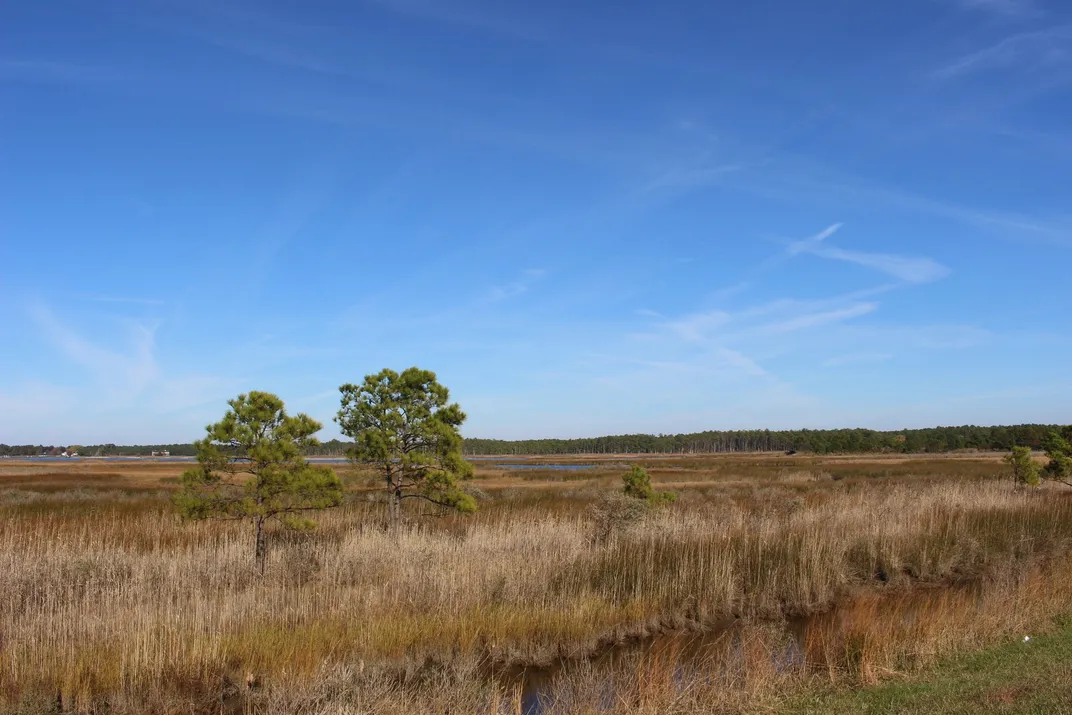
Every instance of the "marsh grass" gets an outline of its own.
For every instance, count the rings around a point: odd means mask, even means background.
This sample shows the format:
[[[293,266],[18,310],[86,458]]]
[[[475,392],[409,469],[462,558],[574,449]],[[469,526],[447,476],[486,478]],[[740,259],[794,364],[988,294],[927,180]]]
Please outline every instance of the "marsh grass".
[[[1072,544],[1072,502],[1064,492],[1016,490],[1010,482],[991,479],[990,466],[943,480],[937,468],[886,475],[842,473],[843,464],[761,464],[762,478],[743,479],[751,465],[719,464],[725,476],[690,473],[684,479],[705,486],[685,489],[673,509],[652,511],[608,532],[596,513],[607,489],[590,485],[495,490],[484,482],[481,513],[414,521],[394,538],[382,530],[382,507],[355,472],[345,507],[323,515],[317,531],[296,536],[273,535],[265,578],[256,575],[248,530],[235,523],[182,524],[162,495],[151,492],[89,500],[57,497],[0,502],[0,694],[8,704],[63,701],[70,709],[121,712],[218,710],[221,697],[266,712],[514,712],[521,695],[486,674],[512,667],[572,662],[551,691],[562,713],[607,705],[575,677],[586,657],[613,644],[673,631],[698,632],[729,620],[742,624],[718,655],[647,654],[611,669],[625,712],[657,712],[657,703],[715,707],[717,688],[758,694],[777,684],[817,677],[864,682],[925,664],[939,654],[975,645],[1052,616],[1072,604],[1072,587],[1059,567]],[[786,652],[786,623],[811,618],[800,645],[801,667],[779,667],[773,654]],[[688,470],[653,471],[661,487]]]

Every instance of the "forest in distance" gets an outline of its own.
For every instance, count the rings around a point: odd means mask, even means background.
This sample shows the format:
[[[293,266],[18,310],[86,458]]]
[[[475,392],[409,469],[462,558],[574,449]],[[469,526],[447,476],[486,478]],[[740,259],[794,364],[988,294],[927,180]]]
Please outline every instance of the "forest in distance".
[[[866,429],[709,431],[674,435],[631,434],[588,438],[509,440],[470,438],[464,440],[463,453],[468,456],[638,454],[670,454],[793,451],[821,454],[842,453],[937,453],[961,450],[1006,451],[1017,445],[1040,450],[1047,433],[1063,430],[1059,425],[1024,424],[1007,426],[955,426],[883,431]],[[30,457],[40,455],[57,455],[70,450],[82,456],[146,456],[165,451],[172,456],[195,456],[197,450],[192,443],[146,445],[0,445],[0,457]],[[344,456],[350,443],[333,438],[307,450],[307,456]]]

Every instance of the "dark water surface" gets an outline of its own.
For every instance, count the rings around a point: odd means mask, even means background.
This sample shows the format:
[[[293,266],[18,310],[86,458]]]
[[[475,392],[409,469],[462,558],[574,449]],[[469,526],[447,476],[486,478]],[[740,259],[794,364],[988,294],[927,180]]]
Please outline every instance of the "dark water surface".
[[[746,622],[728,618],[699,629],[677,629],[605,643],[589,654],[573,657],[560,657],[547,664],[499,668],[491,674],[507,691],[520,689],[523,715],[543,715],[562,694],[558,686],[563,677],[575,679],[579,675],[599,693],[600,710],[612,710],[650,673],[666,673],[669,666],[674,687],[683,691],[698,683],[710,684],[727,683],[741,677],[749,667],[754,667],[755,649]],[[778,671],[844,665],[827,661],[830,651],[816,645],[840,643],[844,651],[846,632],[851,633],[858,605],[877,607],[884,620],[906,629],[922,619],[932,618],[943,609],[971,608],[971,604],[982,596],[981,583],[966,583],[870,594],[835,606],[827,610],[774,622],[754,622],[750,625],[773,629],[777,636],[765,638],[764,658]]]
[[[559,677],[582,671],[588,683],[595,683],[600,694],[600,709],[611,710],[619,704],[629,685],[623,679],[642,677],[646,664],[673,663],[673,682],[682,690],[697,681],[717,681],[737,676],[745,665],[742,640],[743,624],[734,619],[728,619],[699,630],[672,630],[651,635],[628,638],[601,646],[595,653],[576,658],[560,658],[546,665],[505,668],[495,673],[495,677],[508,691],[519,688],[521,692],[521,712],[525,715],[541,715],[551,708],[557,696],[556,683]],[[809,619],[801,618],[786,622],[784,646],[769,654],[777,670],[805,665],[804,645]]]

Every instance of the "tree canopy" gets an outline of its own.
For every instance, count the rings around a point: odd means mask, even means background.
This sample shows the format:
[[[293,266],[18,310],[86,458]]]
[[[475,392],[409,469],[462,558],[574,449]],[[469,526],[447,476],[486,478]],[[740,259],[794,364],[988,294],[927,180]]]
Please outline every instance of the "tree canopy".
[[[182,474],[182,489],[174,499],[180,514],[189,519],[249,519],[255,527],[255,557],[258,567],[263,571],[266,558],[265,523],[275,520],[287,528],[310,528],[313,524],[304,514],[338,505],[342,498],[342,485],[331,467],[310,465],[303,457],[303,450],[318,443],[314,436],[323,426],[305,414],[287,415],[282,400],[270,393],[254,391],[229,400],[230,408],[221,421],[207,427],[207,436],[196,444],[198,465]]]
[[[1005,462],[1010,465],[1014,481],[1020,484],[1035,487],[1040,485],[1039,465],[1033,460],[1030,447],[1014,446],[1011,451],[1005,458]]]
[[[476,499],[462,490],[459,481],[472,477],[472,466],[462,457],[462,439],[458,430],[466,417],[457,403],[449,403],[449,390],[437,382],[435,373],[411,366],[400,374],[390,369],[366,376],[361,385],[347,384],[340,387],[341,406],[336,418],[342,433],[354,440],[347,454],[357,464],[373,466],[382,476],[388,495],[388,519],[392,528],[397,528],[402,517],[402,505],[405,500],[414,499],[463,512],[476,511]]]
[[[641,465],[633,464],[629,472],[622,476],[623,486],[623,492],[625,496],[644,501],[652,505],[667,504],[675,501],[676,496],[672,491],[656,492],[653,487],[649,473]]]
[[[1063,433],[1051,432],[1043,442],[1043,447],[1049,460],[1044,469],[1045,478],[1072,486],[1072,439],[1072,428],[1066,428]]]

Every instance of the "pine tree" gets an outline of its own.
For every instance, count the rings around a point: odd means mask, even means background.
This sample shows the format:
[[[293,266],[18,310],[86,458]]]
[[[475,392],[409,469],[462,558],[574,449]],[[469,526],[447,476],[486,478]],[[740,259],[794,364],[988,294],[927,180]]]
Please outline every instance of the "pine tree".
[[[263,573],[267,556],[265,526],[272,519],[289,529],[305,529],[315,526],[304,514],[339,505],[342,499],[342,485],[331,467],[309,465],[302,455],[306,448],[319,444],[313,436],[322,425],[305,414],[287,416],[282,400],[270,393],[253,391],[228,401],[230,408],[221,421],[207,427],[207,436],[196,443],[198,466],[185,472],[182,477],[183,488],[175,497],[176,506],[183,517],[196,520],[205,519],[250,520],[255,530],[254,557],[259,570]]]
[[[343,434],[355,440],[347,454],[355,464],[371,466],[381,474],[388,497],[388,523],[393,532],[401,523],[403,502],[412,499],[422,500],[440,507],[466,513],[477,511],[477,503],[472,496],[461,489],[459,482],[472,477],[472,465],[462,457],[462,439],[458,429],[466,417],[457,404],[449,402],[449,390],[436,381],[436,373],[411,367],[400,374],[390,369],[366,377],[361,385],[347,384],[341,386],[341,407],[335,419]]]

